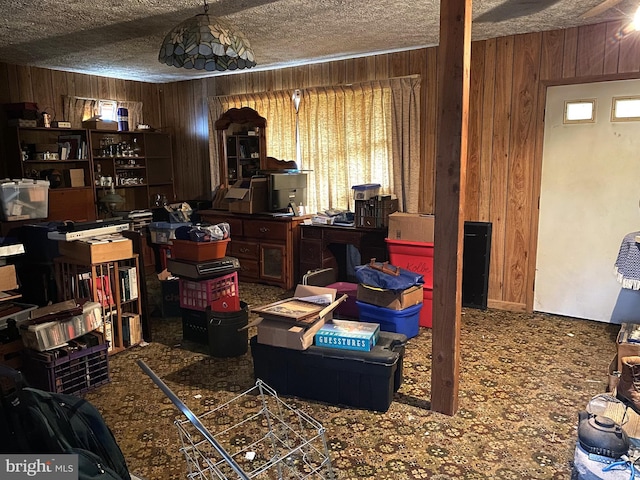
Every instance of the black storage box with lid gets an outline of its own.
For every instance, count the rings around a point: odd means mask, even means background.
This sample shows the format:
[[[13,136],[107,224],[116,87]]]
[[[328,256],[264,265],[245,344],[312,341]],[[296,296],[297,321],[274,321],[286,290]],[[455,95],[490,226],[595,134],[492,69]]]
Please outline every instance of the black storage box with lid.
[[[259,378],[276,390],[279,394],[288,395],[335,404],[384,412],[387,411],[393,399],[393,394],[401,387],[402,379],[403,358],[407,337],[402,334],[381,331],[378,343],[368,352],[312,346],[305,350],[295,350],[257,343],[257,336],[251,337],[250,344],[253,361],[255,379]]]
[[[248,349],[248,305],[241,301],[241,307],[239,311],[233,312],[216,312],[209,309],[203,311],[181,308],[181,312],[183,332],[183,338],[192,342],[208,345],[210,355],[216,357],[233,357],[245,354]]]

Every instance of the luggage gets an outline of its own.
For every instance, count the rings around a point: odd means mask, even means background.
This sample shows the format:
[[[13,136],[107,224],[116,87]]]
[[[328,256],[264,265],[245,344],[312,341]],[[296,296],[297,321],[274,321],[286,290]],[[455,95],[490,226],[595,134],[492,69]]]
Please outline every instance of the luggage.
[[[78,454],[78,480],[98,479],[103,480],[131,480],[124,456],[113,435],[98,410],[89,402],[81,398],[70,395],[48,392],[28,387],[24,385],[21,373],[8,367],[0,365],[0,432],[0,451],[4,453],[41,454]]]

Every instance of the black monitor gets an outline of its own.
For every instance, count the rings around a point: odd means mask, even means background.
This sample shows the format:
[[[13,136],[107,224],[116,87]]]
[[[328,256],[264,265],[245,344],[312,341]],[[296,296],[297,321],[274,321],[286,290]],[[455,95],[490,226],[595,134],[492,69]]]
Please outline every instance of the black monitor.
[[[298,207],[306,204],[307,174],[296,172],[284,172],[280,173],[269,173],[269,191],[270,211],[274,212],[287,210],[290,205]]]

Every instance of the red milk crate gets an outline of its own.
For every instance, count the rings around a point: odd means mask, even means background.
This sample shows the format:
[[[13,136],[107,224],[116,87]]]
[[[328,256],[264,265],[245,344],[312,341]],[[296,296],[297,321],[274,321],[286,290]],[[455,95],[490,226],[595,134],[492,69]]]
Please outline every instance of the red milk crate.
[[[180,307],[193,310],[204,311],[208,308],[215,312],[231,312],[240,310],[240,304],[237,272],[211,279],[199,281],[192,281],[179,278],[179,287]]]

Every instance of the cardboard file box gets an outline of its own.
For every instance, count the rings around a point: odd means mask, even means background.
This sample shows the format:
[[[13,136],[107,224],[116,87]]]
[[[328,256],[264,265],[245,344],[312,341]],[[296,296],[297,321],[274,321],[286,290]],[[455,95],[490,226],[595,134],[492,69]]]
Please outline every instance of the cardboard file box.
[[[252,178],[248,185],[244,186],[246,182],[241,180],[229,188],[225,198],[229,201],[229,211],[239,213],[251,214],[268,211],[268,187],[266,178]]]
[[[359,284],[357,291],[357,300],[378,306],[394,310],[401,310],[423,303],[423,289],[422,285],[416,285],[397,293],[392,290],[388,290],[366,285]]]
[[[288,395],[340,405],[379,411],[387,411],[393,399],[393,394],[400,388],[402,381],[403,357],[407,339],[405,335],[387,332],[380,332],[378,343],[368,352],[345,350],[314,346],[302,351],[260,344],[255,336],[251,338],[250,345],[253,361],[255,379],[260,378],[282,395]]]
[[[389,215],[388,235],[391,240],[400,240],[422,242],[434,242],[434,229],[435,219],[434,215],[418,214],[396,212]]]
[[[123,237],[109,239],[101,238],[71,241],[59,241],[58,248],[61,255],[75,259],[87,265],[127,259],[133,257],[133,250],[132,241]]]

